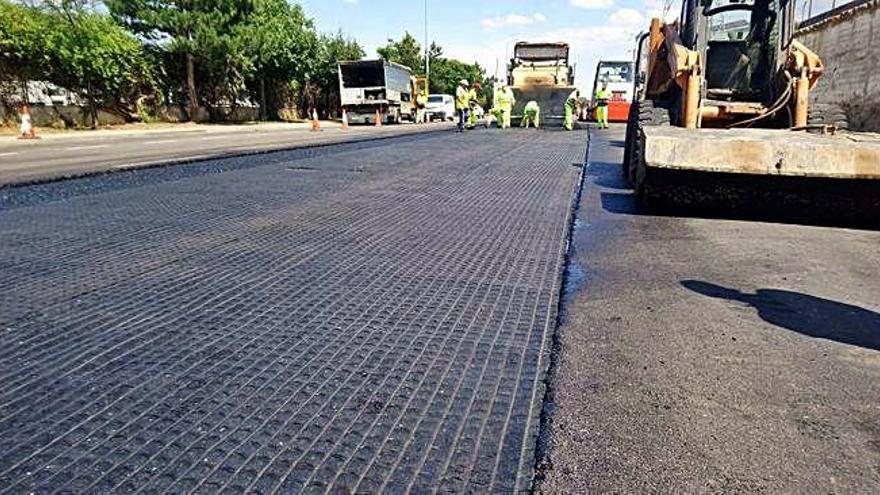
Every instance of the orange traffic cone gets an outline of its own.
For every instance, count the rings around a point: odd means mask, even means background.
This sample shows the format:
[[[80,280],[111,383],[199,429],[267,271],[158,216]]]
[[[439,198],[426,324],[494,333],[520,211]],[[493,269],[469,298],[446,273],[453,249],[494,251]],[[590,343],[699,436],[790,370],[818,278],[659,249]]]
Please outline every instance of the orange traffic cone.
[[[33,126],[28,104],[23,104],[20,113],[21,126],[20,124],[20,134],[18,139],[37,139]]]
[[[318,119],[318,114],[316,109],[313,109],[312,114],[312,129],[310,129],[314,132],[321,131],[320,124],[320,123]]]
[[[382,125],[382,117],[379,109],[377,109],[375,115],[375,127],[381,127]]]
[[[341,119],[342,129],[348,129],[349,127],[346,109],[344,107],[342,110],[342,115]]]

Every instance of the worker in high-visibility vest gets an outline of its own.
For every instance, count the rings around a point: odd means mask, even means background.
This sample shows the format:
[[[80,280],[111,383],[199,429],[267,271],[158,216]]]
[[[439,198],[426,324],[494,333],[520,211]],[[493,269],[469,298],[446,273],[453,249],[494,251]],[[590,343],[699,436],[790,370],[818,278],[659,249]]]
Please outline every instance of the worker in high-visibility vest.
[[[523,116],[521,122],[521,128],[528,128],[532,123],[537,130],[540,124],[540,108],[537,102],[532,100],[525,105],[523,112]]]
[[[416,97],[416,123],[422,124],[426,122],[426,108],[428,101],[428,95],[421,91]]]
[[[466,123],[469,119],[470,101],[470,97],[471,93],[469,87],[468,81],[465,79],[461,79],[456,89],[455,106],[459,118],[458,125],[458,132],[464,132]]]
[[[481,84],[478,82],[474,82],[469,91],[469,113],[466,125],[468,129],[475,129],[479,117],[476,110],[476,109],[479,104],[477,99],[478,97],[478,93],[481,89]]]
[[[570,131],[574,129],[574,118],[577,106],[578,97],[580,92],[574,91],[566,101],[564,107],[564,123],[563,125],[565,129]]]
[[[511,88],[503,84],[498,93],[496,105],[500,110],[501,116],[499,120],[499,126],[505,129],[511,127],[511,118],[513,107],[516,101],[515,97]]]
[[[609,129],[608,120],[608,102],[610,98],[610,93],[607,88],[607,82],[603,82],[600,88],[597,89],[594,96],[594,102],[597,127],[601,129]]]

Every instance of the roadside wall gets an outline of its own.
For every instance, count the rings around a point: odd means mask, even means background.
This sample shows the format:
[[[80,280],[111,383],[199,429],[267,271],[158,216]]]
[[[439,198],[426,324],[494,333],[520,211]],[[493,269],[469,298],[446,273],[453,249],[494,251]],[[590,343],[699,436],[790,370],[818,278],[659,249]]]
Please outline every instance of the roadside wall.
[[[74,105],[54,105],[32,104],[30,109],[34,125],[42,127],[67,128],[90,127],[92,119],[87,107]],[[0,123],[14,126],[18,124],[19,120],[17,107],[0,104]],[[98,119],[99,125],[113,125],[125,123],[125,119],[121,116],[110,113],[102,110],[98,110]]]
[[[31,104],[30,108],[33,124],[40,127],[67,128],[82,128],[91,127],[92,119],[87,106],[74,105],[57,105]],[[217,121],[226,122],[238,122],[259,120],[259,109],[252,107],[238,107],[233,110],[228,108],[216,109],[213,116]],[[0,126],[4,125],[14,127],[19,124],[18,109],[15,105],[6,105],[0,101]],[[168,122],[181,122],[186,114],[183,108],[176,106],[172,106],[161,109],[157,120]],[[124,116],[98,109],[98,126],[125,124]],[[197,120],[206,121],[211,118],[204,110]]]
[[[825,72],[812,94],[814,103],[835,103],[841,105],[847,113],[853,130],[880,132],[880,77],[876,76],[880,62],[880,0],[858,0],[803,22],[795,36],[809,48],[817,53],[825,64]]]

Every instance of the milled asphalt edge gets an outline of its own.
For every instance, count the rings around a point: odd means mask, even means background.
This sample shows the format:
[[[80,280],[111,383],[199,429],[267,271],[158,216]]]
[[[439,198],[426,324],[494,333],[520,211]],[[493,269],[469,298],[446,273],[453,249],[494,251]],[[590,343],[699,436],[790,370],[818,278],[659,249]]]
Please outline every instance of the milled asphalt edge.
[[[300,150],[318,149],[348,144],[356,144],[373,141],[380,141],[404,137],[411,137],[423,135],[431,135],[444,132],[451,132],[453,128],[443,128],[428,130],[420,130],[389,135],[360,137],[348,140],[314,143],[305,143],[277,146],[257,149],[222,151],[212,155],[201,154],[191,157],[163,159],[129,165],[123,164],[109,166],[110,168],[91,170],[53,175],[0,183],[0,192],[8,190],[68,180],[80,179],[143,170],[192,164],[215,160],[255,156]]]
[[[551,468],[550,459],[550,435],[555,409],[555,378],[562,360],[562,347],[560,330],[565,322],[564,306],[566,302],[566,295],[572,283],[569,271],[572,265],[571,257],[575,227],[590,162],[589,158],[592,134],[592,127],[588,128],[585,153],[578,180],[578,184],[572,197],[565,240],[564,259],[561,270],[558,276],[561,282],[557,298],[556,315],[549,348],[549,361],[545,370],[543,384],[544,391],[536,446],[532,480],[528,490],[529,493],[538,493],[538,489],[545,478],[545,472]]]

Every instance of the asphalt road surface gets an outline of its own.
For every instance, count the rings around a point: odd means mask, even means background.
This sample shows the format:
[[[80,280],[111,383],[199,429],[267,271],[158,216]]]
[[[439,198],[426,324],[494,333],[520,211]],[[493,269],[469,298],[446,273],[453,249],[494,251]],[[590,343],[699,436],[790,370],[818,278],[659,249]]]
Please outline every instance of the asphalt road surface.
[[[594,131],[584,192],[573,214],[586,138],[583,132],[490,131],[422,135],[122,172],[5,190],[0,197],[0,492],[41,492],[390,492],[512,493],[533,487],[544,493],[818,492],[874,493],[880,478],[880,232],[746,220],[651,215],[637,208],[620,175],[622,129]],[[559,326],[555,327],[570,221],[574,220]]]
[[[512,492],[528,489],[533,479],[536,440],[564,265],[565,247],[585,152],[586,134],[511,130],[437,134],[97,176],[8,190],[0,211],[0,491],[97,493],[396,492]]]
[[[880,484],[880,232],[764,222],[761,216],[744,221],[694,217],[699,211],[669,216],[652,216],[638,209],[620,174],[622,127],[593,133],[586,183],[574,232],[567,291],[551,379],[550,421],[539,476],[539,491],[546,493],[876,493]]]
[[[182,127],[133,132],[127,131],[87,131],[59,134],[48,134],[39,140],[17,140],[12,137],[0,138],[0,185],[77,175],[100,171],[136,168],[178,160],[204,159],[232,154],[252,153],[264,150],[351,141],[446,129],[451,129],[451,124],[437,123],[423,126],[403,125],[375,128],[371,126],[354,126],[344,131],[336,124],[325,123],[322,132],[311,132],[308,126],[292,124],[276,124]]]

